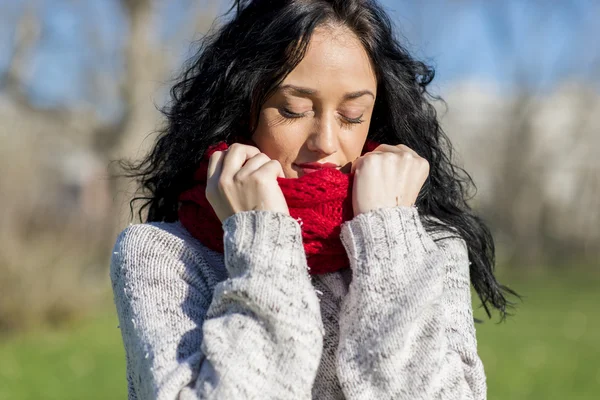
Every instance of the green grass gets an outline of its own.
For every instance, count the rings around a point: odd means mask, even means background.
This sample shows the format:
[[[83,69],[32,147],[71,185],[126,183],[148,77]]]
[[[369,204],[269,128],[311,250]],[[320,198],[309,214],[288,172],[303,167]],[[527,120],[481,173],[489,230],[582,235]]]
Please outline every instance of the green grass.
[[[79,323],[68,329],[33,333],[0,341],[0,400],[68,400],[73,399],[100,400],[127,399],[125,372],[125,361],[117,318],[113,312],[106,312],[93,319]]]
[[[488,395],[489,400],[553,399],[568,400],[597,399],[600,391],[600,278],[590,274],[562,272],[527,277],[512,275],[502,280],[527,297],[514,315],[504,323],[497,324],[497,318],[487,321],[482,310],[477,310],[475,315],[486,322],[477,325],[479,351],[485,365],[489,388]],[[16,337],[0,339],[0,400],[57,399],[63,400],[76,399],[126,399],[125,361],[117,319],[110,307],[109,311],[65,329],[33,333]]]
[[[489,400],[502,399],[519,400],[523,399],[568,400],[596,399],[600,397],[600,297],[600,279],[593,274],[570,271],[535,276],[507,277],[502,280],[525,297],[513,316],[498,325],[498,318],[477,325],[479,352],[484,364],[488,381]],[[476,316],[484,320],[485,312],[476,309]]]

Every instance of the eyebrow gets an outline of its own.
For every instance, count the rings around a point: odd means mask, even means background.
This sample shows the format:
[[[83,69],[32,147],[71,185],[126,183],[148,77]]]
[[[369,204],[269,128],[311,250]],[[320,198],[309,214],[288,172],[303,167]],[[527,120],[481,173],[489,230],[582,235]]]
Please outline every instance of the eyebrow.
[[[318,94],[318,90],[287,84],[279,87],[278,91],[290,92],[293,94],[303,96],[310,96]],[[345,93],[343,97],[346,100],[355,99],[361,97],[365,95],[371,95],[375,100],[375,95],[369,90],[362,90],[358,91]]]

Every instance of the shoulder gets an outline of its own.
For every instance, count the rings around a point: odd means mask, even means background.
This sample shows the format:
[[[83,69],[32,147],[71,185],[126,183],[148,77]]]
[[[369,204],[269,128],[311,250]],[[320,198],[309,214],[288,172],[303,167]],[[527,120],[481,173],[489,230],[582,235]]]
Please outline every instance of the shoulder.
[[[115,250],[119,250],[136,251],[149,248],[170,248],[182,250],[182,248],[186,246],[200,250],[200,245],[179,222],[151,222],[153,223],[132,224],[121,231],[117,238],[115,245]]]
[[[436,217],[429,215],[427,215],[420,218],[424,228],[439,249],[446,253],[465,258],[466,256],[468,259],[468,247],[466,242],[460,233],[459,230]]]
[[[209,262],[214,255],[212,251],[204,246],[196,239],[178,222],[167,223],[163,222],[152,222],[154,223],[133,224],[124,229],[117,237],[112,253],[110,273],[113,281],[124,274],[137,275],[142,273],[146,275],[159,274],[163,276],[167,274],[198,273],[204,273],[213,268]],[[212,271],[217,275],[220,271]]]
[[[113,258],[130,259],[143,256],[154,256],[169,255],[174,257],[178,257],[186,253],[201,252],[201,244],[194,239],[183,227],[180,223],[176,222],[172,223],[159,222],[155,223],[133,224],[124,229],[117,237],[113,250]]]

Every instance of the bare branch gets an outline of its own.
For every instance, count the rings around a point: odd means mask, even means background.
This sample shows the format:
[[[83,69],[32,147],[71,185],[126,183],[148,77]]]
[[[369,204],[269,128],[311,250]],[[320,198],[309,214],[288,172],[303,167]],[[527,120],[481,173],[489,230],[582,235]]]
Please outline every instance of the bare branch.
[[[0,87],[17,103],[28,108],[33,108],[30,103],[25,93],[27,66],[32,53],[40,38],[41,28],[41,24],[37,14],[34,8],[28,6],[21,16],[16,26],[13,45],[12,52],[9,56],[9,63],[4,73],[0,78]]]

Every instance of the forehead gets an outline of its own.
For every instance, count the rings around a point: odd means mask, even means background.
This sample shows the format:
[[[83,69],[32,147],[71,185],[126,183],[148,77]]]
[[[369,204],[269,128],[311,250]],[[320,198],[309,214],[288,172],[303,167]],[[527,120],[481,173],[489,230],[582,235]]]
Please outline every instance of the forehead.
[[[377,85],[375,73],[370,59],[360,40],[348,28],[332,28],[328,27],[316,29],[312,36],[305,56],[286,78],[283,83],[317,88],[321,90],[331,89],[348,90],[346,91],[369,89],[374,92]]]

